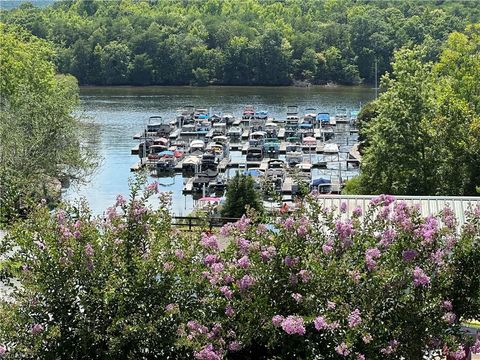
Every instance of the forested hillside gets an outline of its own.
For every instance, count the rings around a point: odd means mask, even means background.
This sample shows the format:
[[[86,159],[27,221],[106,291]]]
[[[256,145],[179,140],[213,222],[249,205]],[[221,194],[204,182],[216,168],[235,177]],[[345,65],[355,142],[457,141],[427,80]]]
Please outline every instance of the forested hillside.
[[[389,70],[394,50],[406,45],[427,44],[431,59],[435,59],[449,33],[464,29],[466,25],[480,20],[480,9],[477,2],[431,1],[378,1],[374,2],[346,0],[313,1],[207,0],[196,1],[164,0],[136,1],[98,1],[72,0],[57,2],[46,8],[36,8],[28,4],[2,13],[2,21],[21,25],[37,36],[52,41],[56,46],[58,71],[75,75],[81,84],[103,84],[107,85],[128,84],[142,85],[197,84],[240,84],[279,85],[290,84],[295,80],[322,83],[330,82],[352,84],[361,82],[372,83],[374,79],[374,65],[377,58],[379,75]]]

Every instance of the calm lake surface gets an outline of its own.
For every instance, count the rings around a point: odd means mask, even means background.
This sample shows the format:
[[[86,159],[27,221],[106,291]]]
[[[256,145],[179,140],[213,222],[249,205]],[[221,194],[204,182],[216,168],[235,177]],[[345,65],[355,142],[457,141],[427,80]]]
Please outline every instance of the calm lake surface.
[[[360,106],[374,97],[374,90],[366,87],[337,87],[311,87],[307,88],[289,87],[207,87],[203,88],[189,87],[84,87],[80,89],[81,102],[78,113],[89,118],[89,122],[94,124],[92,134],[95,148],[100,158],[100,165],[85,185],[70,188],[65,191],[65,199],[73,201],[81,197],[86,198],[94,214],[102,214],[105,209],[113,204],[118,194],[128,195],[129,189],[128,180],[134,175],[130,171],[130,167],[139,160],[138,156],[130,155],[131,148],[138,144],[138,140],[133,140],[133,135],[139,132],[147,125],[148,116],[159,115],[168,120],[173,120],[176,115],[176,110],[188,105],[199,107],[211,108],[214,113],[231,113],[240,118],[244,105],[251,104],[258,110],[268,110],[270,116],[280,118],[285,116],[287,105],[297,105],[302,116],[305,109],[311,107],[316,108],[317,112],[329,112],[334,115],[336,107],[342,107],[352,110],[358,110]],[[162,185],[160,190],[173,191],[173,212],[178,215],[186,215],[192,210],[193,204],[191,196],[182,196],[183,180],[180,174],[172,178],[155,179]]]

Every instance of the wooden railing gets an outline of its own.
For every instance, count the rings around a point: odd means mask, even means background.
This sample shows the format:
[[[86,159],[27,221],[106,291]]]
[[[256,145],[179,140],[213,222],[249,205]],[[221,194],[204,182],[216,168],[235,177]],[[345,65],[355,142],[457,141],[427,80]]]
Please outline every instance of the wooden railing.
[[[196,228],[207,228],[211,230],[216,227],[221,227],[227,223],[237,222],[240,218],[215,217],[191,217],[173,216],[172,219],[172,225],[177,226],[182,228],[181,230],[193,231]]]

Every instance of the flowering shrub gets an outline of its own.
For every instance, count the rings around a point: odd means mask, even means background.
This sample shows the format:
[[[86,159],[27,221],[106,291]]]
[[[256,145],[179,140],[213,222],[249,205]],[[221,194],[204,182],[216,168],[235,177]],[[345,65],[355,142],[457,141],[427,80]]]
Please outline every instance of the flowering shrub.
[[[174,358],[218,359],[307,358],[331,359],[420,358],[424,351],[436,348],[459,358],[463,349],[459,322],[462,317],[479,318],[479,277],[480,207],[467,212],[467,223],[460,232],[448,207],[440,214],[423,218],[418,210],[388,196],[375,198],[366,214],[356,208],[350,219],[344,211],[337,215],[316,203],[314,195],[307,197],[304,207],[292,214],[284,214],[264,225],[254,213],[222,228],[218,233],[187,233],[171,228],[167,200],[163,194],[159,211],[145,207],[147,197],[158,192],[154,183],[142,194],[136,185],[129,202],[119,196],[114,208],[108,209],[103,219],[92,218],[86,208],[58,210],[53,216],[41,205],[33,217],[13,230],[4,251],[9,256],[3,263],[3,279],[17,279],[21,286],[1,305],[0,356],[19,358],[51,357],[82,358]]]

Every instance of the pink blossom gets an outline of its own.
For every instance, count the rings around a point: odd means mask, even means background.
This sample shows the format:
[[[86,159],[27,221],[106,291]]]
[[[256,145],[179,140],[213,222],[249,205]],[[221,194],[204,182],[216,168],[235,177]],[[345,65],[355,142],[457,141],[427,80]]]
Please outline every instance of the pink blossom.
[[[75,232],[74,230],[73,236],[77,239],[78,239],[82,236],[81,235],[80,231],[76,230]]]
[[[294,217],[288,217],[286,220],[285,218],[284,225],[286,229],[290,229],[294,227],[293,226],[295,222],[296,221],[292,218]]]
[[[201,351],[197,352],[194,353],[195,358],[198,360],[221,360],[221,356],[215,352],[215,350],[212,344],[208,344],[208,345],[204,347]]]
[[[187,323],[187,328],[191,331],[194,336],[198,334],[204,334],[208,333],[208,328],[204,326],[193,320],[192,320]]]
[[[302,296],[302,295],[298,293],[294,293],[291,295],[292,297],[297,303],[301,301],[303,297]]]
[[[220,248],[219,247],[216,236],[214,235],[209,235],[205,233],[203,233],[202,236],[200,243],[204,248],[217,250]]]
[[[174,268],[174,264],[171,262],[165,262],[163,266],[163,268],[165,271],[169,271],[173,269]]]
[[[356,217],[360,217],[362,214],[362,208],[358,206],[353,210],[353,216]]]
[[[299,261],[299,257],[292,257],[287,255],[284,260],[284,264],[289,267],[293,267],[297,265]]]
[[[373,205],[378,205],[383,203],[384,206],[388,206],[389,205],[395,201],[395,197],[390,195],[389,195],[382,194],[378,196],[371,199],[370,204]]]
[[[272,324],[276,327],[280,327],[283,321],[284,321],[284,317],[280,315],[276,315],[272,317]]]
[[[449,324],[451,324],[455,323],[457,317],[456,316],[453,312],[448,312],[443,315],[442,319]]]
[[[251,221],[249,218],[244,215],[243,215],[241,219],[235,223],[237,229],[242,232],[246,230]]]
[[[371,335],[372,334],[368,334],[368,333],[362,336],[363,343],[364,342],[366,344],[370,343],[373,339]]]
[[[232,317],[234,314],[235,313],[231,305],[227,305],[226,309],[225,310],[225,315],[229,317]]]
[[[318,316],[318,317],[314,319],[314,323],[315,329],[319,331],[328,328],[328,323],[324,317],[322,316]]]
[[[365,355],[364,355],[360,353],[360,354],[357,355],[357,360],[365,360]]]
[[[391,354],[395,352],[399,345],[399,342],[396,340],[391,340],[389,343],[389,345],[379,351],[383,354],[386,355],[387,355]]]
[[[233,295],[233,291],[227,286],[221,286],[219,290],[227,299],[231,299]]]
[[[336,308],[336,303],[331,301],[327,301],[327,309],[328,309],[332,310]]]
[[[221,263],[214,263],[211,265],[211,269],[213,273],[219,273],[223,271],[224,269],[224,265]]]
[[[205,265],[211,265],[219,261],[220,261],[220,259],[217,255],[213,254],[207,254],[203,260],[203,261]]]
[[[0,357],[2,357],[6,354],[7,350],[5,346],[4,345],[0,345]]]
[[[244,238],[241,238],[237,240],[237,244],[242,254],[247,254],[249,250],[250,245],[250,241]]]
[[[233,341],[228,345],[228,349],[231,351],[235,352],[240,350],[241,348],[241,343],[238,341]]]
[[[345,213],[347,210],[347,203],[345,202],[341,202],[339,209],[341,213]]]
[[[362,319],[361,318],[361,314],[359,309],[355,309],[348,317],[348,326],[351,328],[353,328],[357,326],[361,323]]]
[[[174,303],[169,303],[171,304],[166,305],[165,310],[167,314],[172,314],[178,311],[178,305]]]
[[[366,265],[369,270],[373,270],[375,269],[377,264],[375,260],[376,259],[378,259],[381,255],[381,253],[379,249],[377,248],[369,248],[368,250],[367,248],[365,255],[365,259]]]
[[[418,255],[417,251],[416,251],[412,249],[406,249],[408,250],[404,250],[402,253],[403,260],[406,262],[409,262],[413,260]]]
[[[344,357],[348,356],[351,352],[348,348],[348,347],[343,341],[342,343],[335,347],[335,351],[340,355],[344,356]]]
[[[304,335],[305,333],[304,321],[302,317],[291,315],[284,319],[281,325],[282,329],[288,334],[291,335],[296,334],[300,335]]]
[[[322,250],[325,255],[329,254],[333,249],[333,241],[330,240],[326,243],[322,245]]]
[[[153,182],[147,185],[146,190],[149,191],[155,191],[153,192],[158,193],[158,182],[156,181]]]
[[[300,277],[303,283],[307,283],[311,278],[311,272],[307,270],[303,269],[301,270],[300,270],[298,274]]]
[[[451,311],[453,308],[452,302],[449,300],[444,300],[441,305],[443,309],[447,311]]]
[[[180,260],[183,260],[185,256],[184,252],[180,249],[176,249],[174,253],[176,257]]]
[[[438,249],[433,253],[431,255],[431,259],[436,265],[440,267],[444,265],[444,261],[443,258],[445,255],[445,251],[442,249]]]
[[[246,269],[250,266],[250,262],[248,256],[243,256],[243,257],[239,259],[237,263],[240,268]]]
[[[94,255],[94,250],[91,244],[89,243],[88,242],[85,246],[84,250],[87,257],[93,257]]]
[[[448,228],[452,229],[455,227],[456,221],[455,215],[453,211],[449,207],[445,207],[442,211],[441,218],[443,222]]]
[[[44,328],[41,324],[34,324],[31,329],[31,333],[34,335],[36,335],[42,332],[43,332]]]
[[[480,354],[480,333],[477,333],[476,341],[470,349],[473,354]]]
[[[351,242],[350,237],[353,233],[354,232],[353,225],[350,219],[349,219],[344,222],[340,220],[337,220],[335,224],[335,228],[340,239],[345,247],[350,246]]]
[[[116,200],[115,207],[123,206],[127,203],[126,202],[125,198],[121,195],[117,195]]]
[[[303,236],[307,235],[308,231],[306,226],[304,225],[300,225],[297,230],[297,235],[300,237],[305,237]]]
[[[386,230],[385,230],[382,235],[382,238],[380,242],[380,245],[384,247],[387,247],[392,244],[396,236],[396,232],[395,229],[391,228]]]
[[[245,290],[249,288],[254,284],[255,280],[254,278],[248,275],[244,275],[240,280],[237,280],[237,285],[241,290]]]
[[[289,279],[289,283],[292,285],[297,285],[298,281],[298,276],[297,278],[296,274],[290,274]]]
[[[56,215],[57,221],[59,224],[63,224],[64,221],[66,217],[66,212],[63,210],[59,210]]]
[[[417,266],[413,271],[413,280],[414,284],[416,287],[423,286],[427,286],[430,282],[430,277],[426,275],[423,269]]]
[[[328,329],[331,330],[335,330],[339,328],[340,328],[340,323],[337,321],[335,321],[328,324]]]
[[[360,280],[361,276],[359,271],[357,270],[353,270],[349,272],[349,273],[351,277],[353,282],[358,284]]]
[[[461,360],[465,359],[466,355],[465,350],[462,348],[460,348],[454,352],[451,352],[449,353],[450,357],[451,357],[456,360]]]

